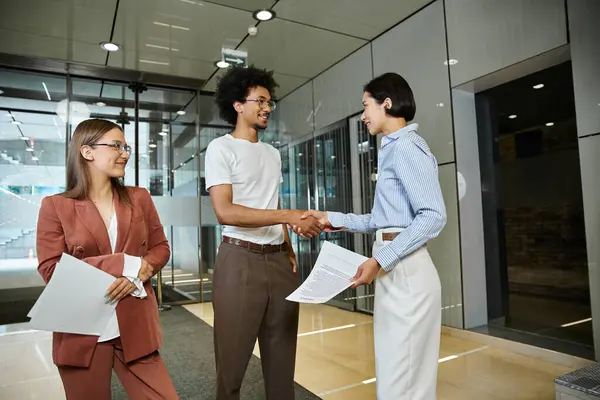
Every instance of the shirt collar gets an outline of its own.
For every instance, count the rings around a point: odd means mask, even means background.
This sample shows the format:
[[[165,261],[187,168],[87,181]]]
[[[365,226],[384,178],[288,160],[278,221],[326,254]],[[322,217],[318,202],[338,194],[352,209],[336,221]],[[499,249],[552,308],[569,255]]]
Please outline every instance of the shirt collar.
[[[382,148],[386,146],[390,143],[398,139],[400,136],[409,132],[417,132],[418,130],[419,125],[417,123],[413,123],[391,134],[382,137],[381,146]]]

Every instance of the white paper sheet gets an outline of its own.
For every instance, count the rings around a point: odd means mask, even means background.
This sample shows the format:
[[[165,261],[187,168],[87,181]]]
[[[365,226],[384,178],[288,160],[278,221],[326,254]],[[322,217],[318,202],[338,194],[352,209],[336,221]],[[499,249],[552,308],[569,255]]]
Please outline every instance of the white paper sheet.
[[[115,309],[116,303],[107,305],[106,291],[116,278],[78,259],[63,253],[50,281],[28,314],[31,319],[30,325],[35,329],[57,332],[93,335],[102,335]]]
[[[368,259],[368,258],[326,241],[323,245],[320,252],[315,265],[309,276],[299,288],[286,298],[286,300],[303,303],[325,303],[341,292],[349,287],[353,283],[349,280],[356,274],[358,267]]]

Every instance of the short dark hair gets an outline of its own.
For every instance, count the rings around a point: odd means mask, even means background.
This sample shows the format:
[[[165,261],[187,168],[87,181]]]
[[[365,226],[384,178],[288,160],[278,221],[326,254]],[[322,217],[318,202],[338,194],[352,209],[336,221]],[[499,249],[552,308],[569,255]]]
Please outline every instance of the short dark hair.
[[[215,96],[221,118],[232,125],[236,124],[238,115],[233,107],[233,103],[237,101],[244,102],[246,97],[251,89],[257,87],[265,87],[273,97],[274,89],[278,86],[273,77],[273,71],[268,71],[251,66],[245,68],[241,67],[233,67],[226,72],[218,81]]]
[[[386,98],[390,98],[392,102],[392,108],[386,109],[386,113],[391,116],[399,118],[403,118],[407,121],[411,121],[414,117],[416,112],[416,105],[411,87],[403,77],[396,73],[389,72],[375,78],[364,86],[364,92],[366,92],[380,104],[384,102]]]

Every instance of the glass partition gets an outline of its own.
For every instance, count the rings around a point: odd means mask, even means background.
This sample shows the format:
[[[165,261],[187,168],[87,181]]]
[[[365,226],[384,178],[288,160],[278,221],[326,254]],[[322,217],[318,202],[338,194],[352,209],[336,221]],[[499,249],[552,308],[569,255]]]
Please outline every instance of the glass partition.
[[[64,191],[66,183],[65,157],[67,131],[66,118],[67,80],[62,77],[0,69],[0,172],[0,325],[27,321],[26,315],[43,289],[44,282],[37,271],[36,238],[36,226],[40,203],[43,197]]]

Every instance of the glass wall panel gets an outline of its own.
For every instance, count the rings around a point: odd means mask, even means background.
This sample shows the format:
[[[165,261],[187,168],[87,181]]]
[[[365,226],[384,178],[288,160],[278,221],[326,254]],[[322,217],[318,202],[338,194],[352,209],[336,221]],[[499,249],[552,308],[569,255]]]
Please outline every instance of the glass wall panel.
[[[43,289],[44,282],[37,271],[36,236],[37,218],[42,197],[64,191],[66,185],[65,156],[67,131],[66,121],[67,83],[64,77],[35,74],[0,69],[0,156],[0,325],[28,321],[26,315]]]

